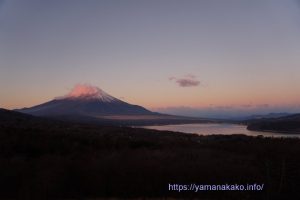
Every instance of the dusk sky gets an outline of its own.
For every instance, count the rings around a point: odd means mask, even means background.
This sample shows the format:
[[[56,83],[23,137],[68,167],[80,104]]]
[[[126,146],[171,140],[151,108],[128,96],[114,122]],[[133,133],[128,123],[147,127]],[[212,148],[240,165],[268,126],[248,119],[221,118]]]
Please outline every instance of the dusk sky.
[[[130,103],[140,105],[153,110],[171,112],[175,110],[177,115],[192,109],[196,112],[210,109],[233,110],[264,110],[268,112],[300,112],[300,1],[296,0],[163,0],[53,0],[46,1],[35,0],[0,0],[0,106],[9,109],[33,106],[66,94],[77,84],[89,84],[97,86],[113,96]]]

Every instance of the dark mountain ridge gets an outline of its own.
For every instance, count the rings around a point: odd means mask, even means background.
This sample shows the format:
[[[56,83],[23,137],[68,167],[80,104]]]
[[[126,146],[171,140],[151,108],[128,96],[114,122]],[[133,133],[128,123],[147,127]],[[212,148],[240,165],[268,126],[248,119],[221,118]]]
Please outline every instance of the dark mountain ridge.
[[[30,114],[38,116],[43,116],[66,115],[70,115],[68,114],[77,115],[85,115],[89,116],[100,115],[141,115],[145,114],[149,115],[156,114],[140,106],[129,104],[120,100],[116,100],[109,102],[103,102],[96,99],[92,99],[75,98],[71,99],[55,99],[50,101],[33,107],[16,110],[21,112]]]
[[[247,122],[248,126],[247,127],[248,130],[261,131],[271,131],[275,132],[292,133],[300,133],[300,114],[293,114],[287,116],[275,118],[267,119],[265,119],[251,120]]]

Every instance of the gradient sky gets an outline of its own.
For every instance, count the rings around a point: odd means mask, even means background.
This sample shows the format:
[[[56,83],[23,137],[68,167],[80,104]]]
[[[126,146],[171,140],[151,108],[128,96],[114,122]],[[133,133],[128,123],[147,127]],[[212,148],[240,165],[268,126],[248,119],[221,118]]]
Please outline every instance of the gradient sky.
[[[0,0],[0,107],[9,108],[29,107],[68,93],[73,86],[79,83],[95,85],[112,95],[128,102],[141,105],[154,110],[180,108],[215,109],[250,108],[282,108],[293,111],[300,111],[300,1],[296,0],[149,0],[51,0],[47,1],[33,0]]]

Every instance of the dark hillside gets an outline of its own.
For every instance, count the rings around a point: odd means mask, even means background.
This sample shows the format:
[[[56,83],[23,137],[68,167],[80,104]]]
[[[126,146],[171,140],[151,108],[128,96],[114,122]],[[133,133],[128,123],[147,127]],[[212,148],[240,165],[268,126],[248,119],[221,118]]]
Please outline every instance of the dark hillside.
[[[249,123],[247,128],[250,130],[263,131],[271,131],[289,133],[299,133],[300,135],[300,114],[293,114],[295,115],[291,115],[283,117],[272,119],[266,119],[254,120],[250,122]]]
[[[232,136],[199,136],[179,133],[130,128],[75,124],[45,120],[2,110],[0,116],[0,199],[92,199],[113,197],[122,199],[127,198],[142,198],[147,197],[162,198],[231,199],[268,199],[299,198],[300,172],[300,139],[276,139],[238,135]],[[224,191],[196,192],[188,191],[168,191],[168,183],[173,184],[228,184],[264,184],[264,189],[260,191]]]

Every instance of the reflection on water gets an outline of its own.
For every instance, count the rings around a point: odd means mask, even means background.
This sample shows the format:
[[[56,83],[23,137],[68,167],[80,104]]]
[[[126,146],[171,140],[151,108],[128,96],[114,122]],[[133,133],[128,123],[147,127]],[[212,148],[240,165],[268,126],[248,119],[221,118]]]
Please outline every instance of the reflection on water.
[[[287,134],[268,132],[251,131],[247,130],[246,126],[242,125],[230,124],[215,124],[212,123],[208,124],[190,124],[170,125],[148,126],[143,126],[143,128],[159,130],[164,130],[180,132],[189,133],[194,133],[200,135],[208,135],[219,134],[224,135],[239,134],[243,134],[251,136],[255,136],[262,135],[266,137],[300,137],[300,135],[292,134]]]

